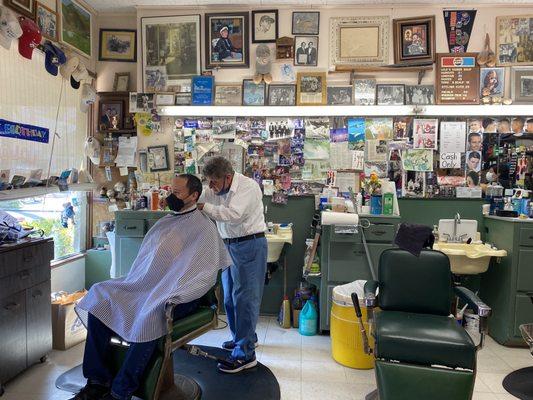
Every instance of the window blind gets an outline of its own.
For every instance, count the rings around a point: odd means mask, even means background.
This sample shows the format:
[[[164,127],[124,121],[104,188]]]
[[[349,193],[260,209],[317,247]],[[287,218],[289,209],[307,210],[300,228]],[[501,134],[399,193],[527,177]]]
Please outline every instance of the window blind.
[[[81,112],[79,108],[80,90],[73,89],[68,81],[62,79],[60,74],[53,76],[46,71],[44,65],[45,55],[39,50],[34,50],[32,60],[24,59],[18,52],[18,43],[14,40],[9,51],[0,46],[0,119],[48,128],[50,132],[49,144],[10,138],[0,137],[0,169],[10,169],[11,177],[15,174],[27,175],[31,169],[43,169],[43,180],[48,172],[48,165],[51,154],[54,130],[57,134],[52,158],[50,174],[58,176],[62,171],[71,168],[83,168],[85,161],[83,153],[84,142],[87,135],[87,114]],[[55,122],[58,104],[60,105],[57,127]]]

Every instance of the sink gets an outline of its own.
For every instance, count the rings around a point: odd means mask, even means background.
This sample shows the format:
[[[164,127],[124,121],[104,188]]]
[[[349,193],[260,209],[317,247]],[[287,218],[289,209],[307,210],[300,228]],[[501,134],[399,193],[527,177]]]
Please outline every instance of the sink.
[[[462,275],[468,275],[484,273],[488,269],[491,257],[502,257],[507,256],[507,252],[504,250],[496,250],[490,247],[489,245],[480,243],[478,244],[454,243],[438,242],[434,244],[433,249],[441,251],[449,257],[452,273]]]
[[[475,241],[476,237],[478,225],[477,220],[471,220],[463,219],[455,225],[454,219],[441,219],[438,224],[438,228],[439,236],[442,235],[442,237],[448,237],[450,242],[454,235],[454,232],[457,237],[463,237],[465,241],[470,238]],[[455,233],[454,230],[454,224],[455,226]]]
[[[292,244],[292,240],[293,236],[292,228],[279,228],[276,234],[270,233],[266,233],[266,237],[268,245],[268,249],[267,262],[276,262],[278,261],[285,243]]]

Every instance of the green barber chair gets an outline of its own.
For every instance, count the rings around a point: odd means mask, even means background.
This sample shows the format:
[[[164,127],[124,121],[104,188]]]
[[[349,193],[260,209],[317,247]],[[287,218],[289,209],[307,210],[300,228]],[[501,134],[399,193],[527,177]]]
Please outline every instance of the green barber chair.
[[[144,400],[154,400],[163,399],[167,397],[178,400],[196,400],[201,398],[201,390],[199,386],[194,380],[178,374],[174,375],[172,355],[174,351],[185,346],[192,340],[217,327],[218,315],[218,292],[221,276],[219,271],[217,283],[211,290],[200,299],[200,305],[195,312],[183,318],[173,321],[173,305],[168,304],[165,310],[165,316],[168,328],[167,334],[160,339],[153,355],[145,371],[143,382],[134,395]],[[112,372],[116,374],[120,368],[125,357],[128,345],[117,338],[112,340],[110,359]]]
[[[375,341],[374,349],[369,348],[367,335],[364,327],[356,294],[352,294],[362,334],[366,353],[374,353],[377,390],[367,395],[365,399],[396,400],[464,400],[472,398],[475,380],[477,350],[482,347],[487,328],[487,320],[492,310],[469,290],[463,287],[453,287],[449,259],[440,251],[425,250],[417,257],[402,249],[388,249],[381,254],[378,270],[378,281],[368,281],[365,286],[365,304],[368,309],[368,322]],[[480,317],[481,342],[476,346],[466,331],[450,315],[456,296],[467,303]],[[379,307],[380,311],[373,313],[374,307]]]

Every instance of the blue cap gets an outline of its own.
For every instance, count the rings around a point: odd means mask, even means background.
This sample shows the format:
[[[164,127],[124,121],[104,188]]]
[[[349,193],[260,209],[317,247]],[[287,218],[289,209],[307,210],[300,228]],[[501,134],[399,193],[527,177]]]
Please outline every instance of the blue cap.
[[[66,57],[64,52],[58,47],[53,44],[49,41],[46,41],[43,46],[45,51],[45,67],[48,73],[56,77],[58,73],[59,66],[66,62]]]

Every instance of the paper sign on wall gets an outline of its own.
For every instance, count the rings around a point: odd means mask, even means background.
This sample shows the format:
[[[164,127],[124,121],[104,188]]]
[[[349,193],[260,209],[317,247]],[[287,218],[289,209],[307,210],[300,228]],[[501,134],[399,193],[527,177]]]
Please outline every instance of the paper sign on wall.
[[[460,153],[465,152],[466,128],[466,122],[458,122],[442,121],[440,127],[440,149],[439,149],[441,153]]]
[[[360,171],[364,171],[364,161],[365,163],[364,156],[365,152],[363,151],[359,151],[355,150],[357,151],[353,151],[352,168],[352,169]]]
[[[461,153],[440,153],[440,168],[443,169],[460,169],[461,167]]]

